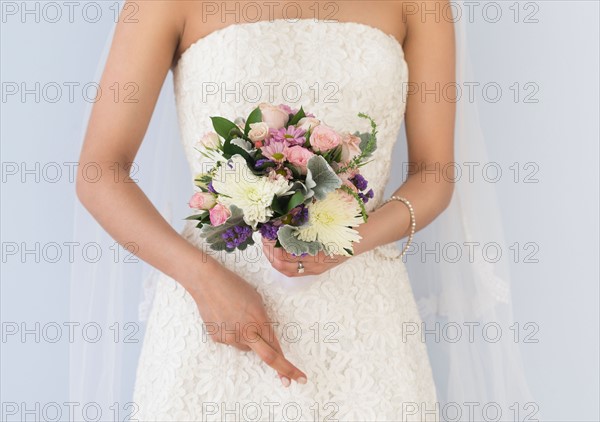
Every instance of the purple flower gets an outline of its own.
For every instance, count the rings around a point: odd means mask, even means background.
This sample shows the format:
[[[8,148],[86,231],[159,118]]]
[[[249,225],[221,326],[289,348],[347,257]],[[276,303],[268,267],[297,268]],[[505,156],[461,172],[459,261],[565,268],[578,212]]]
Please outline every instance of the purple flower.
[[[264,158],[262,159],[258,159],[255,163],[254,167],[257,169],[261,168],[261,167],[267,163],[272,163],[272,161],[268,159]]]
[[[289,126],[288,128],[274,129],[270,129],[271,141],[285,142],[288,146],[296,145],[300,145],[304,144],[306,140],[305,137],[306,132],[304,129],[293,127],[295,126]]]
[[[207,186],[207,189],[211,192],[215,194],[218,194],[214,188],[212,184],[212,181],[210,181]]]
[[[373,198],[374,194],[373,190],[371,188],[370,190],[365,193],[367,194],[359,193],[358,194],[358,195],[362,200],[364,203],[368,202],[369,199]]]
[[[259,230],[262,236],[267,239],[270,240],[276,240],[279,227],[270,222],[262,224]]]
[[[250,226],[244,225],[239,225],[230,228],[220,235],[225,242],[228,249],[234,249],[238,247],[245,242],[252,234],[252,230]]]
[[[368,184],[367,180],[361,175],[357,174],[352,178],[349,180],[356,186],[359,191],[363,191],[367,188]]]
[[[295,226],[299,226],[305,224],[308,220],[308,208],[306,208],[303,204],[293,209],[290,213],[292,216],[291,224]]]

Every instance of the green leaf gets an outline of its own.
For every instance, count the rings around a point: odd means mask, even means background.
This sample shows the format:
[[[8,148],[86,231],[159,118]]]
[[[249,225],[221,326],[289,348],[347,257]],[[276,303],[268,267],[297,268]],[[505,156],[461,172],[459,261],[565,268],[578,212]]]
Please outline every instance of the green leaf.
[[[278,164],[277,163],[269,161],[265,161],[261,166],[257,167],[254,167],[258,170],[264,170],[268,168],[269,167],[274,167]],[[258,161],[258,160],[259,159],[255,160]]]
[[[304,194],[300,191],[296,191],[291,197],[287,205],[287,209],[288,213],[290,211],[294,208],[304,202]]]
[[[377,147],[377,141],[376,137],[377,133],[377,125],[371,117],[364,113],[359,113],[358,116],[369,120],[371,127],[371,132],[368,137],[359,135],[361,138],[360,148],[362,153],[360,157],[361,161],[366,158],[370,157]]]
[[[248,141],[242,138],[236,138],[233,138],[230,142],[231,145],[235,145],[243,149],[248,152],[250,152],[252,148],[252,144]]]
[[[302,118],[306,117],[305,113],[302,107],[303,106],[301,106],[298,112],[292,117],[288,123],[288,127],[290,125],[296,125]]]
[[[368,215],[365,208],[364,203],[357,193],[349,187],[345,185],[341,187],[343,190],[354,197],[358,204],[360,208],[362,218],[365,223],[368,219]]]
[[[361,150],[361,151],[365,149],[368,142],[370,138],[370,133],[368,132],[359,133],[357,130],[355,133],[354,131],[354,135],[360,137],[361,141],[359,145],[359,147]]]
[[[251,237],[253,236],[249,236],[246,241],[245,241],[239,245],[238,245],[237,249],[241,250],[245,250],[249,245],[253,245],[255,243],[253,238]]]
[[[299,179],[301,176],[300,170],[295,166],[289,163],[285,163],[284,166],[289,169],[292,173],[294,179]]]
[[[208,191],[207,187],[210,182],[211,182],[212,178],[213,177],[209,174],[205,173],[197,175],[194,179],[194,184],[204,192]]]
[[[236,124],[225,118],[216,116],[211,118],[214,130],[218,134],[226,140],[231,140],[230,130],[237,128],[239,129]]]
[[[247,137],[250,130],[250,125],[256,123],[258,123],[262,121],[262,114],[259,107],[256,107],[250,114],[247,119],[245,124],[244,135]]]
[[[342,154],[342,148],[343,147],[339,146],[334,149],[335,153],[333,157],[333,161],[340,162]]]
[[[278,239],[284,249],[289,253],[299,255],[306,253],[315,256],[322,248],[321,243],[316,241],[310,242],[303,241],[297,238],[296,234],[298,230],[297,228],[289,225],[284,225],[279,228],[278,235]]]
[[[342,167],[337,170],[338,173],[343,173],[353,168],[359,167],[367,158],[371,157],[377,146],[377,141],[376,137],[377,133],[377,126],[374,120],[369,116],[363,113],[359,113],[358,116],[369,120],[371,125],[371,134],[360,134],[355,132],[361,139],[359,146],[361,150],[361,154],[353,158],[346,166]]]
[[[341,159],[342,149],[341,145],[339,145],[321,154],[325,159],[328,162],[339,162]]]
[[[342,185],[341,179],[336,174],[332,168],[322,156],[315,155],[309,159],[307,166],[306,186],[314,191],[314,195],[316,199],[321,200],[325,198],[330,192],[338,188]]]
[[[237,154],[241,155],[246,161],[246,162],[253,163],[253,161],[250,156],[248,152],[239,146],[231,142],[231,140],[226,140],[223,146],[223,156],[226,158],[230,158]]]
[[[277,196],[274,196],[273,200],[271,204],[271,208],[272,210],[280,215],[281,215],[285,214],[285,212],[281,205]]]
[[[306,148],[310,148],[310,138],[312,130],[312,128],[310,125],[309,128],[306,132],[305,137],[305,143],[302,145]]]
[[[229,138],[227,139],[239,138],[243,138],[244,136],[243,132],[240,129],[237,125],[234,128],[230,129],[229,134]]]
[[[186,217],[185,220],[201,220],[205,217],[206,213],[201,213],[203,214],[194,215]]]
[[[224,250],[231,253],[234,250],[227,247],[226,244],[221,235],[230,228],[239,225],[244,225],[246,224],[243,219],[243,211],[234,205],[230,206],[231,215],[224,223],[218,226],[212,226],[207,224],[203,224],[200,234],[201,237],[205,238],[207,242],[213,250],[218,251]],[[240,249],[245,249],[246,246],[254,243],[251,235],[246,242],[238,247]]]
[[[304,197],[304,203],[308,200],[313,197],[314,193],[311,188],[309,188],[306,184],[301,181],[297,180],[293,184],[290,190],[295,191],[301,191]]]

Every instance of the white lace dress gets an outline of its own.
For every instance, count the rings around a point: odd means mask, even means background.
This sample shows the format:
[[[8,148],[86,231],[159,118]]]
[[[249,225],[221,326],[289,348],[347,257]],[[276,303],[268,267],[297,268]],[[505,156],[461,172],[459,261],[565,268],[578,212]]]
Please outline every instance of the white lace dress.
[[[254,236],[258,244],[241,253],[212,255],[252,284],[262,296],[271,319],[279,323],[276,330],[287,358],[308,374],[308,383],[284,388],[274,372],[254,354],[213,342],[204,333],[195,302],[177,282],[163,275],[159,281],[149,319],[138,368],[134,397],[139,410],[135,418],[145,421],[263,420],[420,421],[426,412],[428,420],[437,420],[435,412],[436,393],[425,344],[416,336],[402,336],[405,325],[421,322],[405,268],[396,245],[390,244],[352,258],[320,276],[284,280],[276,274],[261,252],[260,236]],[[392,150],[404,116],[408,70],[401,45],[393,37],[365,24],[275,20],[232,25],[212,33],[186,49],[174,71],[177,108],[184,147],[194,173],[202,171],[195,145],[200,136],[212,129],[209,116],[244,117],[261,102],[286,103],[297,109],[300,105],[337,129],[369,131],[369,122],[356,116],[360,111],[370,114],[378,124],[378,147],[373,161],[361,170],[374,191],[374,198],[366,204],[369,211],[381,203],[390,172]],[[204,248],[197,229],[191,223],[182,233],[191,243]]]

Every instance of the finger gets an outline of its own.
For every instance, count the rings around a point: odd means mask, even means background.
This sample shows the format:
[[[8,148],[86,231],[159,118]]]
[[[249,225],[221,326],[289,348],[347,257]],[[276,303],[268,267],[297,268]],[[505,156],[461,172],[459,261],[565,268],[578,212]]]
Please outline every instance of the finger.
[[[292,262],[296,262],[302,259],[304,257],[295,255],[290,252],[286,251],[283,247],[273,247],[272,252],[275,259],[278,259],[284,261]]]
[[[295,255],[290,252],[286,251],[283,247],[275,247],[276,241],[267,240],[263,238],[262,243],[262,249],[265,254],[269,257],[269,261],[272,261],[272,259],[277,259],[290,262],[297,262],[303,259],[307,258],[299,255]]]
[[[299,276],[313,274],[309,269],[311,263],[307,261],[308,257],[296,256],[286,252],[281,248],[267,249],[267,247],[263,245],[263,253],[266,255],[267,259],[276,270],[287,276]],[[303,273],[298,273],[298,261],[303,263],[305,270]],[[314,259],[314,256],[309,258]]]
[[[299,272],[299,263],[297,262],[292,263],[288,270],[291,274],[291,276],[296,277],[301,277],[309,275],[317,274],[316,270],[320,265],[312,261],[301,261],[304,269],[302,272]]]
[[[278,248],[280,249],[282,259],[289,262],[297,262],[301,260],[306,259],[306,257],[301,257],[303,256],[292,254],[294,253],[289,252],[282,248]]]
[[[291,262],[276,260],[272,264],[275,269],[281,273],[289,277],[305,276],[313,273],[310,270],[311,265],[309,263],[308,265],[303,262],[304,267],[304,271],[302,273],[298,272],[298,266],[299,266],[298,262]]]
[[[215,343],[236,348],[243,351],[250,351],[251,349],[244,343],[232,339],[228,339],[226,335],[225,337],[221,331],[220,335],[216,335],[212,337],[212,339]]]
[[[273,324],[266,323],[267,329],[267,336],[263,338],[270,346],[283,356],[284,354],[279,341],[277,338]],[[278,372],[278,376],[281,380],[284,375]]]
[[[295,380],[300,383],[306,383],[307,378],[306,375],[290,362],[281,354],[272,347],[257,333],[254,342],[248,344],[257,355],[268,365],[289,380]],[[284,383],[284,386],[288,386],[289,384]]]
[[[277,243],[276,242],[275,240],[270,240],[263,237],[262,239],[262,243],[263,245],[267,245],[271,247],[275,247],[273,246]]]
[[[239,350],[247,352],[247,351],[251,351],[252,349],[246,345],[241,343],[235,343],[233,344],[229,344],[229,346],[234,347]]]

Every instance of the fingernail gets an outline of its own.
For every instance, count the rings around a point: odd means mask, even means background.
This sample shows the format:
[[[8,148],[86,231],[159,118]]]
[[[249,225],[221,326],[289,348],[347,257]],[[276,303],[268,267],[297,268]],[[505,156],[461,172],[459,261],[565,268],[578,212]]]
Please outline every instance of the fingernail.
[[[291,382],[290,383],[290,379],[286,377],[281,377],[281,380],[284,387],[289,387]]]
[[[298,383],[301,384],[305,384],[307,383],[307,379],[304,377],[299,377],[297,380]]]

